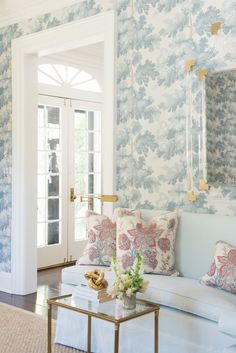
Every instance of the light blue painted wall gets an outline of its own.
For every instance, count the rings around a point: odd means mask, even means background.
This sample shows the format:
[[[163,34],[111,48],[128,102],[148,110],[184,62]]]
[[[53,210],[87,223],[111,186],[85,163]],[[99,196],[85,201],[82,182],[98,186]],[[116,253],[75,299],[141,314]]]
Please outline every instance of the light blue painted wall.
[[[198,141],[198,123],[201,104],[201,86],[196,78],[196,70],[203,67],[218,70],[228,68],[236,64],[236,27],[235,23],[236,1],[225,1],[203,0],[134,0],[134,7],[132,12],[132,0],[111,1],[107,0],[86,0],[65,9],[16,24],[0,30],[0,270],[10,272],[11,215],[11,40],[22,35],[35,32],[99,13],[114,8],[117,14],[118,25],[117,93],[118,97],[117,133],[117,187],[121,205],[137,206],[144,208],[173,209],[177,208],[195,212],[235,214],[236,188],[211,189],[210,193],[199,192],[197,201],[193,204],[186,200],[186,136],[185,132],[186,116],[186,81],[184,69],[185,59],[194,58],[198,61],[192,75],[194,106],[194,115],[193,142]],[[210,24],[217,21],[223,22],[223,29],[217,38],[210,35]],[[198,166],[198,144],[194,143],[194,177],[197,181],[201,175]],[[189,12],[191,12],[193,29],[191,36]],[[130,73],[133,66],[133,80]],[[216,196],[220,203],[211,196]]]

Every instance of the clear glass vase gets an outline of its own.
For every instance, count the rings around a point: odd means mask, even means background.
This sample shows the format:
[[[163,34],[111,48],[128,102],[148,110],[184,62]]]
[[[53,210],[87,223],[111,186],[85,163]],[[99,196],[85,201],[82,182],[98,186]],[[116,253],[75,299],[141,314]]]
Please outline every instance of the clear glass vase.
[[[130,296],[127,296],[125,293],[123,296],[123,305],[124,309],[131,310],[135,309],[136,307],[136,293],[134,293]]]

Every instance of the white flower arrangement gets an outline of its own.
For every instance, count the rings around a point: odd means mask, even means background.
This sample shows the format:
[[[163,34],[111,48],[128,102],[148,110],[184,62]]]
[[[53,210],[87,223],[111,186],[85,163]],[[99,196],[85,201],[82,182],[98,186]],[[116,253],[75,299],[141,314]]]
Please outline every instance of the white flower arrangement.
[[[141,277],[143,273],[142,256],[138,253],[136,257],[132,267],[124,271],[117,263],[116,257],[113,257],[111,266],[113,271],[115,275],[115,281],[110,291],[110,292],[113,297],[117,297],[121,300],[125,295],[130,297],[137,292],[145,292],[146,289],[149,282]]]

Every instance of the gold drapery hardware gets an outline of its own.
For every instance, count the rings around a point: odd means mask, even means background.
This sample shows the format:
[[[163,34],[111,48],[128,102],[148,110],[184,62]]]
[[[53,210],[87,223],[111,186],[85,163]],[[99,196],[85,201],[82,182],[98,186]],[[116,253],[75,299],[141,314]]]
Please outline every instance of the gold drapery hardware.
[[[74,202],[77,197],[75,194],[74,188],[70,188],[70,201],[73,202]]]
[[[192,71],[194,66],[195,66],[196,62],[194,59],[189,59],[191,60],[187,60],[185,63],[185,71],[189,72]]]
[[[212,23],[211,26],[211,34],[214,35],[218,35],[218,31],[220,30],[222,26],[221,22],[214,22],[216,23]]]
[[[200,179],[199,184],[199,189],[203,191],[208,191],[209,189],[209,184],[205,182],[205,180],[204,179]]]
[[[203,81],[205,77],[208,73],[208,69],[200,69],[198,72],[198,79],[199,81]]]
[[[189,190],[187,193],[187,197],[188,201],[194,202],[195,200],[196,202],[197,197],[194,191],[195,190]]]

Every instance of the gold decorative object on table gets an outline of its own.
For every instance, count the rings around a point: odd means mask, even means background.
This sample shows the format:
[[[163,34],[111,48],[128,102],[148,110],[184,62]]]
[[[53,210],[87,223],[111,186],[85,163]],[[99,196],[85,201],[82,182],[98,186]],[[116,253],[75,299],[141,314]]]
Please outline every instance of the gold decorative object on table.
[[[102,270],[94,269],[96,270],[90,271],[85,273],[85,277],[88,281],[89,287],[96,290],[100,290],[105,289],[108,287],[108,283],[106,279],[105,278],[104,272],[100,271]]]
[[[214,22],[216,23],[212,23],[211,26],[211,34],[213,35],[217,35],[219,30],[220,30],[222,26],[221,22]]]

